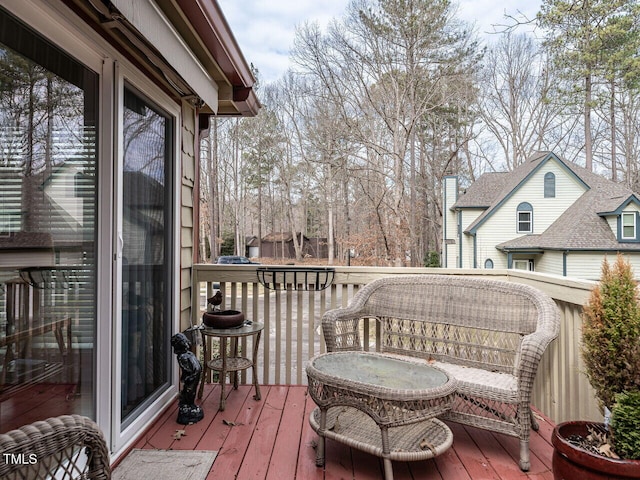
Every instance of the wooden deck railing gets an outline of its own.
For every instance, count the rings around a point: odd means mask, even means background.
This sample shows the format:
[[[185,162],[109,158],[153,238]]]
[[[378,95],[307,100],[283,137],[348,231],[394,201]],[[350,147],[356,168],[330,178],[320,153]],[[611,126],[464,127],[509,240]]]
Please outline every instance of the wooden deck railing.
[[[192,310],[195,314],[194,323],[199,323],[207,299],[217,287],[223,292],[224,301],[221,308],[241,310],[248,319],[264,323],[265,328],[260,347],[260,382],[264,384],[306,384],[305,366],[306,360],[324,351],[324,343],[321,337],[320,321],[323,313],[328,309],[346,305],[355,292],[362,286],[377,278],[393,275],[422,274],[442,274],[489,277],[531,285],[545,292],[555,300],[561,312],[561,330],[558,338],[548,348],[540,365],[535,385],[533,404],[556,422],[572,419],[601,419],[594,393],[585,376],[580,351],[582,306],[586,301],[594,283],[535,273],[513,270],[483,270],[363,267],[336,267],[333,283],[325,290],[299,289],[268,290],[258,282],[257,266],[196,264],[193,270],[193,291],[199,293],[193,296]],[[379,336],[375,322],[365,326],[365,341],[371,351],[377,350]],[[250,373],[244,372],[241,378],[242,383],[251,382]],[[244,344],[240,348],[251,347]]]

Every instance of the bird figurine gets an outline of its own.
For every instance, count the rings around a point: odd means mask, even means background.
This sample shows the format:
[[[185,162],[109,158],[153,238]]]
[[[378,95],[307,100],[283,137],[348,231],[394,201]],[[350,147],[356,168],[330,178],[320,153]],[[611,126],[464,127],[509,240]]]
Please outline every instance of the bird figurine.
[[[207,299],[207,303],[212,306],[212,307],[211,311],[215,311],[217,307],[219,307],[222,302],[223,299],[222,294],[220,290],[219,290],[212,296]]]

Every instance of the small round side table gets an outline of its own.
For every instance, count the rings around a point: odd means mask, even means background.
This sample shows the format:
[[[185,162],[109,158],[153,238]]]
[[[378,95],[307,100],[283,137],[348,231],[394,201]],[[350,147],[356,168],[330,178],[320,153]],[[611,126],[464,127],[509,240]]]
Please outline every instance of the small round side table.
[[[233,374],[233,388],[238,389],[238,373],[251,367],[253,375],[253,384],[255,388],[254,400],[261,400],[261,395],[257,375],[257,356],[260,339],[264,327],[262,323],[254,322],[234,328],[223,328],[215,329],[204,326],[200,329],[203,343],[204,364],[198,398],[202,398],[207,369],[219,372],[221,390],[219,411],[223,411],[225,407],[225,389],[226,373]],[[238,340],[244,337],[253,337],[253,353],[251,359],[238,353]],[[218,356],[210,359],[207,349],[207,337],[220,338],[220,352]],[[227,344],[231,338],[231,347],[228,353]]]

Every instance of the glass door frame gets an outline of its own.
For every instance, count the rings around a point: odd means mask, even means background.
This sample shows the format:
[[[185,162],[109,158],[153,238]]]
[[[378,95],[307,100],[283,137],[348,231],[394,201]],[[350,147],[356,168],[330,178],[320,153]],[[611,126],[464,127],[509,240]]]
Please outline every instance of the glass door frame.
[[[116,62],[114,67],[115,89],[114,115],[115,123],[115,149],[113,175],[113,225],[115,225],[113,240],[113,320],[111,360],[112,369],[111,414],[112,448],[114,452],[122,451],[152,421],[155,416],[175,398],[178,371],[175,362],[171,362],[167,387],[142,409],[127,419],[124,427],[121,413],[122,369],[121,342],[123,330],[122,309],[123,305],[122,282],[123,218],[123,166],[124,162],[123,133],[124,89],[128,88],[140,94],[172,118],[172,149],[169,160],[173,169],[171,191],[173,202],[171,209],[172,276],[166,292],[171,295],[171,311],[166,314],[171,321],[171,331],[176,332],[179,327],[180,300],[179,296],[180,248],[180,238],[179,233],[180,221],[181,135],[180,137],[181,111],[180,106],[165,95],[159,88],[132,68]]]
[[[173,284],[168,290],[172,296],[172,332],[178,331],[180,306],[180,236],[181,138],[182,112],[180,106],[141,73],[119,52],[87,25],[74,21],[74,17],[64,5],[41,0],[31,2],[3,2],[2,7],[97,74],[99,78],[98,96],[97,233],[96,258],[97,310],[94,365],[95,419],[103,432],[115,460],[144,428],[167,406],[174,400],[177,393],[178,375],[177,362],[171,362],[170,385],[160,396],[125,429],[121,428],[120,409],[120,373],[119,340],[122,328],[121,261],[118,257],[119,245],[118,231],[122,231],[122,117],[123,95],[125,82],[142,92],[156,104],[173,117],[173,232]]]

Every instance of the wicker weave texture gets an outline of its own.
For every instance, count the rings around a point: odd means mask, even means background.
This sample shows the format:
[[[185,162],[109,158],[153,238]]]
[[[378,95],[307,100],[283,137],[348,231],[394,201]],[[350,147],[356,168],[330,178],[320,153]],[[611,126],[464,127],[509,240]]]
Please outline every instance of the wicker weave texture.
[[[533,287],[504,281],[441,275],[422,275],[416,276],[390,277],[373,281],[358,292],[347,307],[327,311],[321,320],[328,352],[362,350],[362,318],[374,318],[380,322],[383,352],[403,355],[429,360],[458,380],[457,400],[445,418],[518,437],[521,441],[521,468],[528,469],[528,443],[532,421],[530,406],[533,384],[540,360],[549,343],[558,335],[560,318],[558,309],[551,298]]]
[[[384,453],[380,428],[367,414],[358,409],[349,407],[333,407],[328,409],[327,420],[327,428],[322,434],[327,437],[341,442],[349,446],[376,456],[398,461],[418,461],[432,458],[445,452],[452,445],[453,437],[449,428],[437,419],[423,421],[399,428],[389,428],[389,435],[390,453]],[[315,432],[320,432],[320,409],[316,408],[311,414],[310,423]]]
[[[380,426],[393,427],[409,424],[440,416],[450,409],[456,393],[456,380],[451,378],[442,385],[419,389],[408,390],[384,387],[378,385],[352,381],[338,376],[326,373],[315,367],[315,359],[330,355],[349,355],[344,353],[331,353],[314,357],[307,366],[308,386],[309,394],[317,405],[324,408],[336,406],[349,406],[364,412]],[[368,354],[372,356],[383,356],[375,354]]]
[[[91,419],[78,415],[64,415],[36,422],[0,435],[0,478],[4,480],[35,480],[52,478],[61,479],[88,479],[107,480],[111,478],[109,454],[105,439],[100,429]]]

